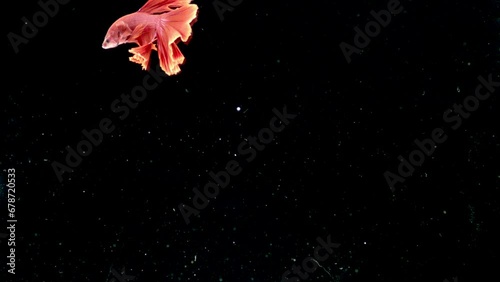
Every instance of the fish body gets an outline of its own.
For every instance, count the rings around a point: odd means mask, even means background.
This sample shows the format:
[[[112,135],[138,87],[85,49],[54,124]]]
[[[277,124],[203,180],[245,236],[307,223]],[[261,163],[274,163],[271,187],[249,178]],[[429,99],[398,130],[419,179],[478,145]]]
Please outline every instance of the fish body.
[[[130,59],[130,61],[140,64],[144,70],[148,70],[150,65],[150,57],[152,50],[157,50],[162,70],[168,75],[174,75],[180,72],[180,65],[184,63],[185,58],[177,46],[178,41],[186,42],[190,39],[192,32],[191,26],[197,18],[198,6],[190,3],[191,0],[149,0],[143,7],[136,12],[126,15],[120,18],[113,23],[108,30],[101,48],[108,49],[113,48],[126,43],[135,43],[140,46],[129,50],[133,55]]]
[[[136,43],[139,45],[150,43],[156,39],[156,26],[160,16],[139,12],[134,13],[123,16],[113,23],[108,31],[102,46],[103,49],[109,49],[125,43]],[[136,28],[143,25],[147,32],[144,29],[140,30]],[[147,42],[146,38],[150,38],[151,42]]]

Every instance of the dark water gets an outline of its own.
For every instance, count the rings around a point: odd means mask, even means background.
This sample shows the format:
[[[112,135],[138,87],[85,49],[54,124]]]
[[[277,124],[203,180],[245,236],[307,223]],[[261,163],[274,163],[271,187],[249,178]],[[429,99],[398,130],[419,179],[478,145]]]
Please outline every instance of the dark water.
[[[187,59],[179,75],[168,77],[153,76],[128,60],[130,45],[104,50],[100,47],[109,26],[120,16],[136,11],[145,1],[68,1],[16,50],[8,39],[9,32],[22,36],[22,16],[30,20],[41,9],[36,0],[4,4],[4,90],[1,99],[4,142],[1,156],[0,281],[281,281],[284,273],[304,264],[312,273],[287,275],[293,281],[499,281],[499,195],[499,92],[500,5],[498,1],[401,1],[399,6],[391,1],[220,1],[217,6],[234,5],[220,17],[212,1],[196,1],[200,12],[189,44],[178,44]],[[375,18],[369,13],[387,9],[389,2],[394,12],[362,47],[356,47],[353,36]],[[8,214],[8,180],[15,178],[15,274],[11,274]],[[145,78],[154,85],[138,103],[127,104],[121,98],[139,90]],[[215,174],[222,186],[210,185],[208,192],[218,196],[208,202],[192,190],[202,191],[212,181]],[[330,236],[330,247],[315,254],[315,247]],[[340,45],[356,48],[348,63]],[[68,171],[57,177],[54,164],[66,165]],[[188,217],[188,225],[180,211],[200,213]],[[75,155],[66,161],[68,145]],[[158,64],[158,57],[153,53],[153,70]],[[15,169],[15,176],[8,176],[10,167]]]

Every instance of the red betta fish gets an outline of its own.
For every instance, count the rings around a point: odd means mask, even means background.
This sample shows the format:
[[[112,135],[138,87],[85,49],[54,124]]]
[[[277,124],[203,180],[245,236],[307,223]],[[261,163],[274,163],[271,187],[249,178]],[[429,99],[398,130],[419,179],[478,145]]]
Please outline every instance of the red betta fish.
[[[124,16],[115,21],[108,30],[101,48],[109,49],[125,43],[135,43],[140,46],[128,50],[134,55],[128,59],[131,61],[142,65],[143,70],[148,70],[150,66],[150,56],[152,51],[157,49],[161,68],[168,75],[174,75],[180,72],[180,65],[184,63],[185,58],[178,48],[177,44],[179,40],[186,42],[190,39],[192,31],[191,26],[197,18],[198,5],[190,4],[191,0],[148,0],[148,2],[136,12]]]

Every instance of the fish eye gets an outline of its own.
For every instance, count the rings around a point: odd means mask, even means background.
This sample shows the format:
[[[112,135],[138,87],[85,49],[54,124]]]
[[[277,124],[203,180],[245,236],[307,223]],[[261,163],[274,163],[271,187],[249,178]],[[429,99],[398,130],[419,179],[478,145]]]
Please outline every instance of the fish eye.
[[[105,42],[108,43],[109,43],[109,39],[106,39]]]

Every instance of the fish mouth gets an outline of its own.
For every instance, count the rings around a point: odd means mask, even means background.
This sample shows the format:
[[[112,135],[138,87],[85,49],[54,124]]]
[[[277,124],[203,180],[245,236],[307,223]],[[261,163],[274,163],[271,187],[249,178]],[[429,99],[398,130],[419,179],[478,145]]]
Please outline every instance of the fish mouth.
[[[104,44],[103,42],[102,47],[104,49],[109,49],[113,48],[117,46],[117,44]]]
[[[116,47],[118,44],[116,42],[112,42],[106,39],[102,44],[102,48],[105,49],[110,49]]]

